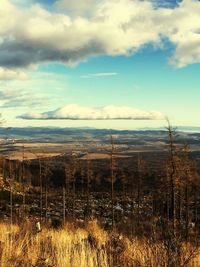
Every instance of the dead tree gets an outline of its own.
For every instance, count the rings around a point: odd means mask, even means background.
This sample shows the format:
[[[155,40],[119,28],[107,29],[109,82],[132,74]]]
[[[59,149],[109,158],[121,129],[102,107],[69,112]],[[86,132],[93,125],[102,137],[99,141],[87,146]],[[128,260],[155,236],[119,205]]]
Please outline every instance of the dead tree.
[[[182,150],[181,158],[182,176],[182,182],[183,192],[185,196],[185,223],[185,233],[184,237],[188,240],[190,233],[190,227],[189,227],[192,220],[191,215],[192,211],[190,207],[192,202],[195,210],[196,196],[196,189],[195,191],[196,184],[195,186],[196,181],[194,180],[198,179],[197,170],[195,165],[194,162],[189,159],[189,146],[187,145],[186,144]],[[192,188],[194,188],[194,196],[192,196],[191,191],[192,193]]]
[[[168,124],[167,128],[169,139],[169,155],[168,172],[169,180],[171,191],[171,208],[172,226],[172,233],[174,237],[176,234],[176,191],[175,193],[176,187],[176,164],[177,158],[176,151],[176,147],[174,139],[174,132],[168,120],[167,119]]]
[[[78,164],[75,156],[73,152],[71,150],[70,159],[69,163],[65,165],[65,185],[67,188],[67,197],[68,197],[70,201],[69,201],[72,205],[72,216],[73,220],[75,216],[75,211],[76,193],[76,178],[77,164]],[[69,204],[68,202],[67,204]]]
[[[63,189],[63,225],[65,225],[66,221],[66,187],[64,184]]]
[[[64,175],[65,175],[63,186],[63,224],[67,223],[66,222],[66,209],[70,208],[68,206],[68,204],[69,204],[67,200],[67,196],[69,199],[69,174],[68,167],[65,163],[64,170]]]
[[[30,152],[34,155],[35,155],[36,158],[38,162],[39,166],[39,180],[40,196],[39,201],[40,205],[39,203],[40,211],[40,224],[42,220],[43,206],[43,191],[42,176],[42,163],[41,161],[42,155],[40,155],[32,151]]]
[[[114,228],[115,219],[114,208],[115,201],[114,188],[114,179],[115,181],[114,172],[114,155],[115,149],[113,140],[113,136],[111,134],[111,151],[110,155],[111,167],[111,209],[112,219],[111,217],[112,221],[111,220],[112,231]]]
[[[48,205],[48,201],[49,187],[50,176],[52,172],[51,170],[51,166],[49,162],[50,158],[45,158],[45,165],[42,171],[42,175],[45,185],[45,221],[47,222]]]
[[[87,204],[86,202],[87,208],[87,215],[89,215],[90,211],[90,187],[89,189],[90,185],[90,163],[88,155],[87,156],[87,184],[86,197],[87,201],[86,199]]]
[[[144,174],[144,162],[139,156],[138,154],[138,159],[137,166],[138,170],[137,175],[137,197],[136,195],[137,203],[136,211],[137,225],[137,233],[140,227],[140,216],[141,200],[142,186],[142,182]]]
[[[42,177],[42,167],[41,160],[40,156],[37,156],[39,164],[39,176],[40,192],[40,221],[42,221],[42,217],[43,205],[43,192]]]
[[[10,187],[10,226],[12,229],[13,221],[13,182],[11,178],[12,176],[12,172],[10,160],[9,161],[9,177],[10,183],[9,181]]]
[[[134,173],[132,176],[131,182],[132,180],[131,187],[131,235],[132,239],[135,233],[134,220],[134,216],[135,200],[135,186]]]

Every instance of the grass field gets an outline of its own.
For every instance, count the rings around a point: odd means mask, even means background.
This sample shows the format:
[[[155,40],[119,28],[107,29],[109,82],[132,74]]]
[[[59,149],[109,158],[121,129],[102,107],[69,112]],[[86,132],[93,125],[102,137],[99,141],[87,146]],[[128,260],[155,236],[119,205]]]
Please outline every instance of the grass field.
[[[20,227],[12,224],[12,228],[9,224],[2,223],[0,226],[0,266],[3,267],[91,267],[115,267],[119,266],[124,267],[167,267],[171,266],[188,267],[196,267],[200,266],[200,248],[193,246],[189,243],[181,244],[179,252],[170,250],[164,242],[154,243],[153,240],[141,239],[129,239],[114,232],[109,233],[100,228],[97,221],[92,221],[78,227],[71,223],[60,229],[43,228],[41,232],[36,233],[33,222],[28,221]]]

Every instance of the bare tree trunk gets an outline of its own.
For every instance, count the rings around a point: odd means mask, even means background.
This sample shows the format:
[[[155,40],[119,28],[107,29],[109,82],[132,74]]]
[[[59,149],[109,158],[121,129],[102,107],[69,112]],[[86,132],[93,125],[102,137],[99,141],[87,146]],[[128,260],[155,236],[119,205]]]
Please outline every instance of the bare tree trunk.
[[[3,158],[3,171],[2,169],[3,180],[6,181],[6,160],[7,159]]]
[[[63,187],[63,225],[65,225],[66,221],[66,189],[64,185]]]
[[[13,221],[13,192],[12,187],[11,185],[10,192],[10,223],[12,229]]]
[[[152,231],[153,237],[155,237],[156,229],[155,218],[156,214],[155,203],[156,200],[155,193],[154,191],[152,194]]]
[[[11,161],[9,158],[9,171],[10,187],[10,225],[12,229],[13,221],[13,187],[11,179],[12,178],[13,180],[12,173]]]
[[[75,218],[75,205],[76,189],[76,183],[75,178],[76,180],[75,173],[76,163],[73,155],[73,151],[71,151],[71,162],[69,168],[70,168],[69,171],[69,184],[72,183],[72,189],[71,187],[72,195],[72,217],[74,221]]]
[[[40,157],[38,157],[39,165],[39,176],[40,192],[40,222],[42,221],[43,205],[43,193],[42,178],[42,170],[41,161]]]
[[[114,147],[113,138],[111,135],[111,152],[110,156],[111,162],[111,205],[112,221],[112,231],[114,228],[115,219],[114,215],[115,217],[114,210],[114,201],[115,203],[114,198],[114,158],[113,160],[114,152]]]
[[[140,218],[139,220],[140,214],[140,200],[141,184],[141,161],[138,156],[138,174],[137,189],[137,217],[136,215],[137,219],[137,233],[138,233],[140,222]]]
[[[48,190],[47,181],[45,184],[45,222],[47,222],[47,218],[48,206]]]
[[[75,181],[73,181],[73,219],[75,219],[75,193],[76,195],[75,190]]]
[[[169,190],[168,188],[167,194],[166,198],[167,196],[167,228],[169,234],[170,226],[170,195]]]
[[[189,232],[189,198],[188,189],[188,185],[186,182],[185,195],[186,206],[185,215],[186,215],[185,218],[185,232],[186,240],[188,240]]]
[[[135,189],[134,182],[134,177],[132,174],[132,183],[131,198],[131,233],[132,239],[135,234],[134,219],[134,206],[135,200],[134,187]]]
[[[26,197],[25,192],[24,191],[22,197],[23,197],[22,201],[23,205],[22,203],[23,207],[23,219],[26,219],[24,218],[25,216],[25,211]]]
[[[14,168],[14,173],[13,171],[15,181],[19,180],[18,179],[18,162],[16,159],[13,164]]]
[[[178,186],[178,193],[179,191],[178,198],[179,196],[178,203],[178,218],[179,230],[179,234],[181,237],[182,231],[182,192],[180,184]]]
[[[25,218],[25,206],[26,200],[25,185],[25,171],[24,162],[25,158],[24,151],[24,145],[23,143],[22,158],[22,179],[21,177],[23,190],[22,195],[22,203],[23,217],[23,221]]]
[[[12,251],[12,238],[13,240],[12,236],[12,232],[13,218],[13,190],[11,185],[10,192],[10,251]]]
[[[172,232],[174,237],[175,235],[176,226],[175,222],[176,218],[175,201],[175,187],[173,178],[171,176],[171,201],[172,217]]]
[[[69,207],[70,191],[70,182],[69,175],[70,177],[69,168],[68,169],[66,164],[65,167],[65,179],[64,183],[65,191],[65,217],[66,215],[66,209],[68,214],[69,212]]]
[[[176,234],[176,204],[175,187],[175,176],[176,172],[175,157],[175,150],[174,139],[171,125],[170,124],[168,120],[168,125],[167,130],[168,130],[170,145],[169,143],[170,161],[170,168],[171,168],[169,176],[170,177],[171,195],[171,203],[172,227],[172,233],[174,237]]]
[[[89,187],[90,183],[90,164],[88,156],[87,157],[87,178],[86,193],[86,217],[90,216],[90,191]]]
[[[194,216],[195,230],[195,239],[197,239],[197,228],[198,214],[198,207],[197,202],[198,204],[197,193],[197,186],[195,186],[195,191],[194,195],[195,193],[194,198]]]

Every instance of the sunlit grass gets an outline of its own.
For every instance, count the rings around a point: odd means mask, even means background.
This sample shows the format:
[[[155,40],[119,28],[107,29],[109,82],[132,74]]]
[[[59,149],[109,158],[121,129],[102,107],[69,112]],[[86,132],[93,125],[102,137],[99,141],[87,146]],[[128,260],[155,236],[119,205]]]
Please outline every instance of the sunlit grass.
[[[4,223],[0,224],[0,266],[3,267],[66,267],[114,267],[118,266],[131,267],[168,267],[169,261],[169,256],[168,251],[164,242],[153,243],[152,241],[145,239],[129,239],[116,233],[109,233],[100,228],[95,220],[81,228],[77,227],[73,224],[66,224],[66,226],[58,230],[43,228],[41,232],[35,233],[34,224],[28,222],[21,227],[14,225],[11,228],[9,224]],[[181,266],[195,267],[200,266],[200,248],[195,249],[191,244],[182,244]]]

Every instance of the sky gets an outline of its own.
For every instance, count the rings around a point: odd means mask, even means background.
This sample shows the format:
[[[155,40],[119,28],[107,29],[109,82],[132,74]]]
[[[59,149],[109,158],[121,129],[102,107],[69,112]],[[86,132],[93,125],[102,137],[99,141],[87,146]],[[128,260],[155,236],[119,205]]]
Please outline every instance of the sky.
[[[5,127],[44,126],[73,127],[87,127],[125,129],[132,129],[150,127],[163,127],[166,123],[167,116],[173,125],[192,126],[200,126],[200,110],[199,106],[200,92],[200,1],[194,0],[186,0],[180,1],[170,0],[43,0],[0,0],[0,111]]]

